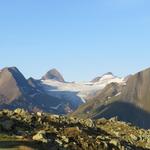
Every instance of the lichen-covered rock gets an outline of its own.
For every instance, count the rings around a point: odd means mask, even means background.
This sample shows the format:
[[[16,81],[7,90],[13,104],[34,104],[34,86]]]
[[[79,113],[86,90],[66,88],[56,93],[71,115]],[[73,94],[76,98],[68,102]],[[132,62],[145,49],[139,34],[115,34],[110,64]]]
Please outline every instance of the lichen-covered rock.
[[[130,134],[131,139],[135,141],[139,140],[138,139],[138,137],[132,134]]]
[[[77,127],[67,127],[69,128],[65,128],[64,131],[64,135],[66,135],[68,137],[76,137],[80,135],[82,131]]]
[[[35,135],[32,137],[33,140],[40,141],[44,143],[48,143],[50,140],[46,138],[46,131],[42,130],[43,131],[40,131]]]
[[[111,144],[115,146],[119,146],[119,141],[117,139],[114,139],[110,140],[109,144]]]
[[[69,141],[69,139],[65,136],[61,136],[62,141],[66,143],[70,142]]]
[[[84,125],[91,128],[94,127],[94,124],[92,120],[90,119],[86,119],[84,123]]]
[[[14,111],[4,110],[0,111],[0,133],[6,134],[8,136],[12,135],[18,140],[24,140],[32,142],[36,141],[45,145],[40,149],[45,150],[50,148],[54,150],[102,150],[143,150],[150,149],[150,130],[140,129],[129,124],[119,121],[115,118],[108,120],[104,118],[96,120],[76,118],[64,116],[52,115],[44,113],[29,113],[26,111],[21,109],[17,109]]]
[[[18,107],[15,111],[14,109],[14,113],[18,114],[22,116],[24,116],[28,114],[28,112],[23,109],[19,108]]]

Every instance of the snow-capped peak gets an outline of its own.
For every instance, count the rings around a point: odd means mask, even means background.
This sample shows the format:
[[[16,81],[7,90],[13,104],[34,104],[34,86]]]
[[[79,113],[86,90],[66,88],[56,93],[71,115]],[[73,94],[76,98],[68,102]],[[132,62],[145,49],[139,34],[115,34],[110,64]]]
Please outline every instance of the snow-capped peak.
[[[112,79],[116,78],[113,74],[109,72],[110,73],[107,73],[101,76],[99,81]]]
[[[116,77],[118,76],[113,75],[113,73],[110,72],[106,73],[101,76],[97,77],[90,82],[93,83],[95,85],[102,85],[100,86],[104,88],[106,85],[107,85],[111,83],[125,84],[125,82],[124,78]]]
[[[113,73],[109,72],[107,73],[106,73],[101,76],[99,76],[93,79],[92,82],[95,83],[100,81],[112,79],[116,77],[116,76],[113,75]]]
[[[108,72],[104,74],[101,76],[110,75],[114,76],[112,72]]]

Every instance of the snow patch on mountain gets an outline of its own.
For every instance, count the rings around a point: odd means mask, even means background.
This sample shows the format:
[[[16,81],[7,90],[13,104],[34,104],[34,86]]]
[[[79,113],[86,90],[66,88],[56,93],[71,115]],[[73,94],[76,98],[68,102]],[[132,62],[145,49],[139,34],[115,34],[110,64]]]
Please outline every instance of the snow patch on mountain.
[[[115,76],[114,75],[109,73],[102,76],[95,82],[89,81],[91,82],[61,82],[54,80],[41,80],[41,85],[46,92],[51,95],[56,96],[60,98],[62,98],[63,97],[68,99],[69,100],[73,100],[75,101],[80,99],[81,102],[84,103],[86,102],[86,98],[91,95],[93,95],[98,91],[100,91],[105,88],[105,86],[109,84],[114,82],[120,84],[125,84],[124,78],[120,78]]]
[[[121,78],[110,75],[106,75],[102,77],[101,77],[99,81],[94,83],[94,84],[98,85],[97,84],[103,85],[104,88],[107,84],[112,83],[117,83],[121,84],[124,83],[124,78]]]
[[[60,104],[56,105],[58,106],[52,107],[50,108],[56,110],[62,105]]]

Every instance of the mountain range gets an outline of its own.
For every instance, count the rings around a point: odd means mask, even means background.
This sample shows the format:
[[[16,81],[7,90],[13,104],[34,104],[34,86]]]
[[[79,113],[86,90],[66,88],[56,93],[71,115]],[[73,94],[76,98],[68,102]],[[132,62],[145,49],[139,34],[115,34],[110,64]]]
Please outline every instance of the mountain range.
[[[49,71],[39,79],[30,78],[26,79],[20,71],[15,67],[7,67],[0,70],[0,109],[6,108],[9,109],[23,108],[29,111],[42,111],[50,113],[64,115],[62,114],[67,114],[71,116],[75,116],[85,118],[91,118],[95,119],[104,117],[109,118],[116,116],[121,120],[132,123],[141,127],[146,128],[150,128],[150,69],[143,70],[133,75],[130,75],[124,78],[118,77],[109,72],[101,76],[99,76],[87,82],[67,82],[61,74],[57,69],[53,69]]]

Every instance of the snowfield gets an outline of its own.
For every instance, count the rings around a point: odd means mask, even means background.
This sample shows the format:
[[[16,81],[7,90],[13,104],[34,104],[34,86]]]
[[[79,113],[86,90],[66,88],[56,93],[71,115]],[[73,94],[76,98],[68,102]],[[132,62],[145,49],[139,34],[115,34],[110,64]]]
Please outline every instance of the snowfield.
[[[41,85],[46,92],[51,95],[54,96],[61,98],[61,97],[66,98],[69,100],[71,100],[76,101],[80,99],[81,103],[85,103],[87,97],[95,94],[96,92],[101,90],[107,85],[114,82],[120,84],[125,84],[125,82],[124,78],[120,78],[115,76],[111,74],[106,74],[101,77],[98,78],[100,79],[96,82],[91,82],[93,81],[87,82],[61,82],[54,80],[41,80]]]

